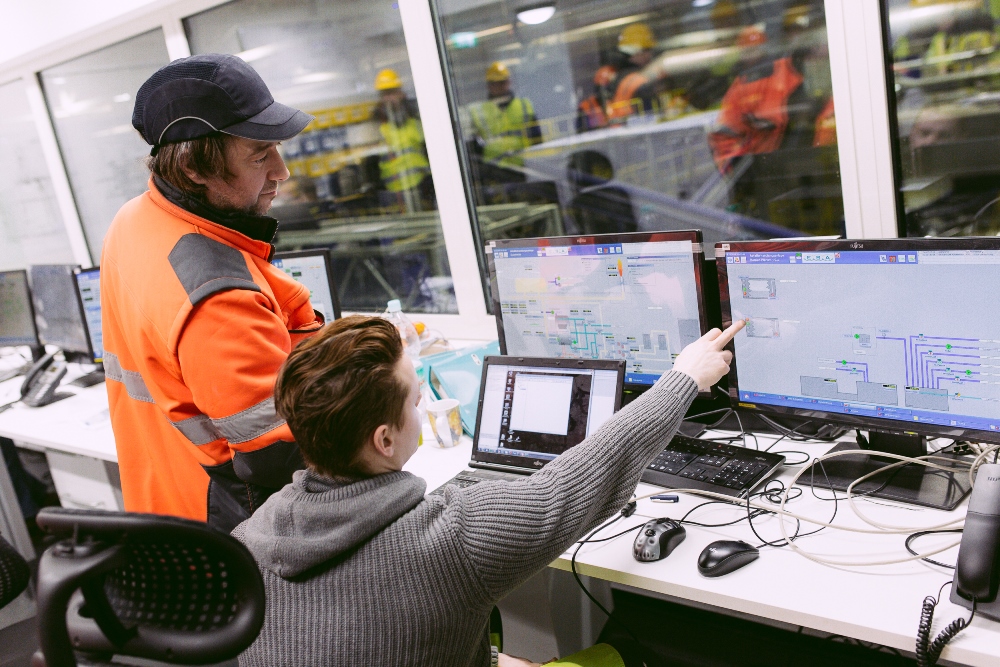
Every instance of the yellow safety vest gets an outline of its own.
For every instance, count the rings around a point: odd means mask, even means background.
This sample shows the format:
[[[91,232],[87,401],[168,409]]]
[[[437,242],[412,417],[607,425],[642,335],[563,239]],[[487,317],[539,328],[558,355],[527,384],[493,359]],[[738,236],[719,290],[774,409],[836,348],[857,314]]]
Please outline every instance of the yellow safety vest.
[[[508,167],[519,167],[524,165],[524,158],[519,153],[534,143],[528,135],[529,130],[536,125],[532,103],[528,99],[514,98],[503,111],[495,102],[487,101],[470,110],[473,123],[478,134],[485,141],[483,157],[487,160]]]
[[[415,188],[431,172],[425,153],[424,137],[420,121],[411,117],[401,127],[388,121],[380,126],[380,133],[391,152],[380,161],[380,171],[382,179],[389,191],[399,192]]]

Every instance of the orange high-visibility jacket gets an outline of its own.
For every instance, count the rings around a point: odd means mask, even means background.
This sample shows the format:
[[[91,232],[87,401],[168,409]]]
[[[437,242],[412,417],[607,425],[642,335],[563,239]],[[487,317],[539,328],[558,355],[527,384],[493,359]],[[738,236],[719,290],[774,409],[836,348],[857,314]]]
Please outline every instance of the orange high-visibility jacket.
[[[172,515],[204,521],[228,531],[251,514],[272,493],[290,481],[292,472],[304,464],[287,426],[275,413],[273,392],[277,371],[295,344],[322,326],[311,305],[308,290],[269,263],[272,246],[196,215],[168,201],[150,179],[149,191],[123,205],[105,237],[101,266],[101,290],[105,372],[126,510]]]
[[[803,77],[796,69],[790,57],[774,60],[771,75],[754,79],[744,75],[737,77],[724,96],[717,122],[718,128],[709,135],[709,142],[717,167],[721,173],[727,173],[735,158],[745,155],[769,153],[778,149],[782,144],[789,121],[787,101],[803,82]]]

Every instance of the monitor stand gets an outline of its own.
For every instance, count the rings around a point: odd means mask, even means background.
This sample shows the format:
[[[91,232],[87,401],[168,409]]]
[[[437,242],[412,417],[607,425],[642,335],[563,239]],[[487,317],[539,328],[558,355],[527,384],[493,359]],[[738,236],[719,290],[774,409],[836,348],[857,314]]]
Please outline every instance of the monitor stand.
[[[937,454],[942,458],[956,461],[955,472],[947,472],[915,464],[898,467],[876,475],[856,485],[852,491],[852,495],[873,497],[948,511],[955,509],[971,490],[967,466],[962,465],[966,460],[952,454]],[[871,431],[865,449],[853,443],[838,443],[829,453],[854,450],[857,454],[829,459],[815,465],[800,480],[800,484],[811,482],[817,491],[833,489],[843,493],[854,480],[899,461],[886,457],[880,457],[866,449],[908,456],[921,456],[927,454],[925,438],[916,435],[882,433]],[[949,465],[941,460],[938,464]]]
[[[105,374],[103,365],[100,365],[96,370],[81,376],[67,384],[78,387],[90,387],[101,383],[105,381]]]

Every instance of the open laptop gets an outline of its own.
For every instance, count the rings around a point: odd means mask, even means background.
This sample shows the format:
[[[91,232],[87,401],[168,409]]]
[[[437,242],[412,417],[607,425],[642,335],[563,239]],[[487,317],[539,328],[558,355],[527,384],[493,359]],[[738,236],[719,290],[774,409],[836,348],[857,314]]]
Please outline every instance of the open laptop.
[[[626,362],[618,360],[569,359],[487,356],[484,361],[470,467],[431,493],[440,495],[448,485],[467,487],[482,481],[500,479],[514,479],[532,473],[593,433],[620,408]]]

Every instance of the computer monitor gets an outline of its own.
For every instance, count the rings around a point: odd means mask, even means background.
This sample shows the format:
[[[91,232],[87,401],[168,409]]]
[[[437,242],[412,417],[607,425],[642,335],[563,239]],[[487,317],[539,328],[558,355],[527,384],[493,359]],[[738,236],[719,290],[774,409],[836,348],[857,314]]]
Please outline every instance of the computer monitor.
[[[340,305],[333,277],[329,252],[322,249],[275,253],[271,261],[274,266],[286,272],[290,277],[306,286],[310,291],[310,299],[314,308],[322,313],[327,323],[341,317]]]
[[[518,470],[540,468],[593,433],[618,410],[621,404],[624,369],[622,361],[596,360],[563,360],[540,358],[490,356],[485,358],[473,442],[472,466],[495,467],[509,466]]]
[[[0,347],[27,345],[34,351],[41,347],[36,326],[26,271],[22,270],[0,272]]]
[[[992,289],[1000,264],[1000,238],[954,238],[842,241],[735,242],[718,244],[716,250],[724,325],[741,318],[748,326],[734,340],[735,359],[728,379],[733,406],[772,414],[804,417],[869,431],[870,449],[908,455],[926,454],[925,436],[1000,442],[1000,373],[992,372],[1000,353],[1000,293]],[[878,475],[856,487],[857,491],[933,507],[954,508],[969,489],[966,472],[954,475],[911,465]],[[837,489],[891,461],[885,457],[854,455],[826,461],[823,467]],[[816,484],[827,485],[822,469],[816,468]]]
[[[626,360],[625,386],[630,390],[646,389],[671,368],[677,353],[708,330],[702,285],[703,250],[700,230],[617,234],[490,241],[486,249],[494,310],[502,354],[517,356]]]
[[[75,269],[75,275],[77,292],[85,326],[90,344],[91,362],[96,363],[103,363],[103,344],[100,287],[100,267],[87,269]]]
[[[75,265],[35,265],[28,268],[32,297],[39,337],[43,344],[58,346],[68,357],[92,359],[91,347],[77,293],[76,281],[74,275]]]

